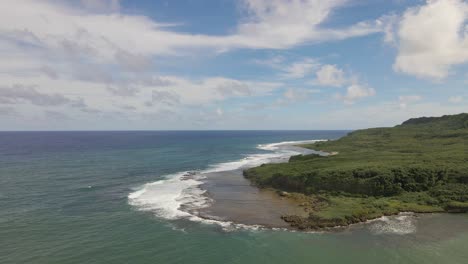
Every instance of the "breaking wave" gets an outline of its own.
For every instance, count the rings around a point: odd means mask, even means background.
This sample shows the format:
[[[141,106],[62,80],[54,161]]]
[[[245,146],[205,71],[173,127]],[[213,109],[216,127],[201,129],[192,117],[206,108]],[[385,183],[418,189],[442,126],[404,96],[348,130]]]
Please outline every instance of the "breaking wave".
[[[370,224],[370,230],[375,234],[390,234],[403,235],[410,234],[416,232],[416,218],[415,214],[411,213],[401,213],[396,216],[385,216],[375,220]]]
[[[258,166],[265,163],[283,162],[288,160],[290,156],[302,153],[299,148],[292,147],[293,144],[312,143],[319,140],[309,140],[307,141],[291,141],[268,144],[262,144],[257,146],[258,149],[270,151],[269,153],[253,154],[236,161],[221,163],[213,165],[203,171],[195,172],[186,171],[164,176],[161,180],[145,184],[132,192],[128,196],[129,204],[142,211],[148,211],[153,213],[158,217],[169,220],[186,219],[193,221],[220,225],[224,230],[241,229],[258,229],[262,227],[258,226],[251,226],[220,220],[202,218],[198,216],[197,211],[203,208],[209,207],[212,202],[210,198],[204,195],[206,191],[201,188],[207,173],[229,171]]]

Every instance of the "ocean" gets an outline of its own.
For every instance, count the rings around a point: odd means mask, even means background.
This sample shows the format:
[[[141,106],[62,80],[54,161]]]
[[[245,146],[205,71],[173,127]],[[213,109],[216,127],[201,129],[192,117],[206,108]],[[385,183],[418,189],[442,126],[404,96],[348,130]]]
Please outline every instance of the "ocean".
[[[99,132],[0,132],[0,263],[466,263],[468,256],[468,214],[438,214],[416,215],[408,213],[325,232],[294,232],[279,226],[269,226],[263,222],[276,215],[267,195],[245,182],[240,173],[243,168],[269,162],[280,162],[295,154],[304,153],[303,149],[292,147],[296,141],[335,139],[345,135],[347,131],[105,131]]]

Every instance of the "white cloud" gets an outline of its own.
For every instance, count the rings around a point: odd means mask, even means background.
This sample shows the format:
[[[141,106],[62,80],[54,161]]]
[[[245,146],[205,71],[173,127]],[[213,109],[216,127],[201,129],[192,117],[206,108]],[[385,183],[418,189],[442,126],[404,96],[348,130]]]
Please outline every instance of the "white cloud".
[[[339,94],[338,93],[336,97],[341,100],[343,100],[344,103],[349,104],[353,104],[358,100],[368,97],[374,96],[376,93],[375,89],[365,86],[358,84],[353,84],[348,87],[347,86],[346,93],[343,95]]]
[[[297,79],[304,78],[318,68],[320,64],[317,60],[313,58],[305,57],[295,61],[288,60],[283,56],[278,55],[265,59],[257,59],[253,60],[254,63],[272,68],[281,72],[280,77],[284,79]]]
[[[109,85],[108,84],[107,89],[111,94],[118,96],[125,97],[135,96],[139,91],[139,89],[134,86],[128,85]]]
[[[310,99],[310,98],[312,94],[320,92],[319,90],[306,89],[300,88],[288,88],[283,94],[283,98],[281,102],[287,103],[290,102],[295,102],[304,101]]]
[[[399,96],[399,105],[401,109],[403,109],[407,108],[408,104],[420,101],[422,98],[421,96],[417,95],[406,95],[404,96]]]
[[[316,86],[325,86],[338,87],[342,88],[346,86],[346,93],[344,94],[337,93],[334,97],[348,104],[352,104],[356,101],[363,98],[373,96],[376,94],[375,89],[362,84],[360,82],[357,76],[348,74],[336,65],[326,64],[321,64],[318,60],[311,58],[306,58],[290,63],[286,63],[284,57],[280,56],[275,56],[265,60],[255,60],[257,64],[268,66],[281,72],[279,76],[288,79],[300,79],[308,76],[314,74],[315,78],[312,80],[305,83]],[[285,91],[282,98],[278,100],[278,104],[286,104],[292,101],[297,101],[296,98],[308,98],[310,91],[317,91],[315,90],[294,89],[290,88]]]
[[[182,104],[193,105],[202,104],[225,100],[230,98],[241,97],[263,96],[268,95],[274,90],[280,87],[283,84],[274,82],[260,82],[239,80],[221,77],[215,77],[207,78],[197,81],[175,77],[165,77],[173,83],[163,88],[166,90],[171,91],[179,95]]]
[[[157,104],[176,105],[180,103],[180,96],[170,91],[166,91],[154,90],[152,92],[151,101],[146,102],[145,105],[150,106],[154,106],[152,105]]]
[[[398,54],[394,66],[395,70],[401,72],[423,78],[437,80],[441,80],[449,75],[452,66],[468,62],[468,31],[466,24],[468,17],[468,3],[461,0],[428,0],[425,5],[409,8],[403,15],[397,32],[398,40]]]
[[[306,58],[301,61],[298,61],[286,66],[283,70],[284,73],[281,75],[285,78],[298,79],[306,77],[306,76],[312,72],[317,68],[319,64],[313,59],[309,58]]]
[[[356,77],[352,76],[346,76],[345,72],[336,65],[327,64],[323,64],[317,59],[307,57],[291,62],[287,62],[283,56],[274,56],[270,58],[262,60],[254,60],[254,62],[260,65],[264,65],[277,70],[281,71],[280,77],[288,79],[300,79],[306,77],[311,77],[308,75],[315,75],[315,79],[307,83],[314,85],[326,86],[341,87],[347,84],[355,82]]]
[[[340,29],[321,28],[321,24],[327,20],[333,11],[345,5],[348,1],[342,0],[244,0],[244,5],[250,17],[246,22],[239,25],[237,36],[241,39],[251,39],[253,45],[266,48],[287,48],[301,43],[310,42],[317,42],[336,39],[342,39],[354,36],[359,36],[381,31],[382,30],[379,21],[373,22],[363,22]]]
[[[121,50],[116,52],[115,57],[116,61],[121,65],[127,70],[137,72],[144,71],[149,69],[151,65],[151,60],[149,57],[136,54],[133,54],[126,51]]]
[[[219,77],[207,77],[196,80],[173,76],[157,76],[151,73],[154,56],[181,56],[203,48],[208,52],[229,50],[234,48],[273,49],[284,49],[305,43],[341,39],[369,34],[380,30],[380,26],[369,23],[361,23],[340,29],[322,28],[322,23],[328,19],[334,10],[344,5],[346,1],[338,0],[317,1],[319,0],[268,1],[244,0],[247,15],[229,35],[209,35],[186,33],[174,29],[174,25],[160,23],[145,16],[121,13],[118,0],[82,0],[79,5],[69,5],[65,2],[50,0],[0,0],[0,73],[0,85],[7,86],[14,84],[34,86],[39,93],[58,94],[70,94],[74,101],[82,97],[88,107],[81,107],[81,111],[91,113],[117,111],[115,102],[124,98],[131,105],[137,106],[137,113],[145,110],[154,87],[162,88],[158,91],[174,94],[179,98],[178,104],[182,106],[208,104],[236,97],[246,97],[266,95],[281,86],[281,83],[248,81]],[[285,67],[283,78],[301,78],[312,72],[315,64],[310,58]],[[30,107],[27,111],[38,110]]]
[[[216,36],[212,35],[192,34],[173,31],[170,25],[159,23],[144,16],[115,13],[98,13],[85,9],[80,10],[56,1],[16,0],[5,0],[0,2],[0,34],[2,44],[23,42],[25,49],[48,51],[50,56],[83,57],[90,59],[116,62],[119,58],[118,53],[124,51],[130,56],[140,58],[156,55],[180,55],[197,48],[208,48],[220,51],[236,48],[260,48],[283,49],[309,42],[317,42],[365,35],[381,31],[379,23],[360,23],[341,29],[321,28],[321,24],[326,21],[334,10],[344,5],[348,1],[340,0],[295,0],[291,1],[277,0],[248,0],[244,1],[248,17],[241,22],[233,34]],[[118,1],[84,0],[83,4],[89,8],[109,7],[114,11],[118,10]]]
[[[320,68],[316,73],[316,80],[314,80],[314,83],[318,85],[327,86],[331,86],[338,87],[342,86],[348,82],[347,78],[345,76],[344,71],[340,69],[335,65],[324,65],[320,67]]]
[[[91,10],[98,11],[107,11],[114,12],[119,11],[120,7],[120,1],[118,0],[81,0],[82,5],[86,8]]]
[[[16,84],[9,87],[0,87],[0,104],[20,104],[26,102],[39,106],[56,106],[68,104],[73,102],[73,101],[61,94],[56,93],[50,94],[37,91],[36,87],[32,86],[27,86]]]
[[[15,83],[19,85],[0,87],[0,105],[14,105],[17,110],[25,115],[31,116],[45,107],[62,107],[64,111],[78,115],[77,111],[88,113],[103,112],[111,113],[120,111],[123,100],[125,104],[135,106],[135,113],[145,113],[163,110],[177,111],[189,107],[207,106],[233,98],[246,98],[270,95],[273,91],[281,87],[282,83],[272,82],[263,82],[216,77],[196,79],[191,79],[174,76],[160,76],[148,78],[154,82],[139,82],[138,78],[130,79],[123,83],[111,84],[99,82],[91,82],[74,79],[53,79],[43,76],[10,76],[0,75],[0,83]]]
[[[461,96],[452,96],[447,100],[451,103],[457,104],[463,102],[464,100],[465,99]]]

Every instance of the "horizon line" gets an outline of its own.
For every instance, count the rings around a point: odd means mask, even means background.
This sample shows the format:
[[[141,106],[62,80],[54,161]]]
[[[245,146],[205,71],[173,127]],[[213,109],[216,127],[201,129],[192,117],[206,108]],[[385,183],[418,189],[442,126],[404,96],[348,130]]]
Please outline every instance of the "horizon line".
[[[347,131],[358,130],[356,129],[210,129],[153,129],[155,130],[149,129],[147,130],[143,129],[141,130],[0,130],[0,133],[9,132],[206,132],[221,131],[219,132],[226,131],[240,131],[238,132],[245,131]]]

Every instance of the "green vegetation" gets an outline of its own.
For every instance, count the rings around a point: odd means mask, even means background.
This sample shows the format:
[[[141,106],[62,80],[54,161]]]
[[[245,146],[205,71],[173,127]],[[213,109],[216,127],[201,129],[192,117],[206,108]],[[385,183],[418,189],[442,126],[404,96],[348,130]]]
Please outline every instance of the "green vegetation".
[[[411,119],[393,128],[375,128],[355,131],[336,141],[325,141],[301,146],[308,148],[339,154],[327,156],[311,155],[291,157],[289,163],[277,164],[267,164],[244,171],[245,176],[260,187],[271,187],[284,191],[300,193],[307,195],[307,209],[310,217],[284,216],[284,220],[301,229],[317,228],[349,224],[404,211],[423,212],[468,212],[468,113],[434,118],[419,118]]]

